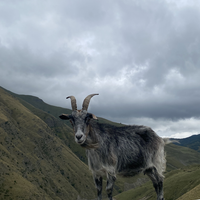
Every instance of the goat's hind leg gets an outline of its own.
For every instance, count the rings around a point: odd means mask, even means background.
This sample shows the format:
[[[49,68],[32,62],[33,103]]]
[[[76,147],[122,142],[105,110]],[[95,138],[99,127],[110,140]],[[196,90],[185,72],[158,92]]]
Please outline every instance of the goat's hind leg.
[[[147,169],[145,172],[145,174],[147,174],[153,183],[153,185],[157,194],[157,200],[164,200],[163,187],[163,176],[160,175],[157,171],[155,167],[154,167]]]
[[[106,189],[108,197],[109,200],[113,200],[112,195],[114,183],[116,179],[116,177],[109,174],[107,174],[107,184]]]
[[[98,194],[97,200],[102,200],[102,177],[100,176],[94,176],[94,180],[97,190],[97,196]]]

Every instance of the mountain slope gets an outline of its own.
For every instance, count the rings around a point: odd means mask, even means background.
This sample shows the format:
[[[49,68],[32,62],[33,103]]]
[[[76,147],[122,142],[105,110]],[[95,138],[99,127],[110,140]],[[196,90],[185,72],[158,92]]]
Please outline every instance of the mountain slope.
[[[194,135],[187,138],[182,139],[178,139],[179,143],[179,144],[176,145],[188,147],[197,151],[200,152],[200,134],[198,135]]]
[[[74,138],[73,130],[72,130],[70,122],[68,120],[64,121],[60,120],[59,116],[61,112],[62,113],[67,113],[72,112],[68,109],[66,109],[54,106],[49,105],[45,103],[40,99],[36,97],[28,95],[18,95],[4,89],[7,92],[20,101],[21,104],[30,110],[33,114],[37,116],[48,125],[55,134],[57,136],[78,156],[83,162],[87,163],[87,160],[85,152],[80,146],[75,143]]]
[[[78,157],[56,136],[54,131],[47,124],[25,107],[16,99],[0,88],[0,199],[67,199],[72,200],[77,198],[78,195],[87,198],[94,198],[95,194],[94,193],[95,191],[91,173],[86,165],[78,159]]]
[[[199,199],[200,197],[200,184],[198,185],[194,188],[182,196],[177,199],[178,200],[192,200]]]
[[[174,170],[167,174],[165,179],[164,182],[164,195],[166,200],[175,200],[182,196],[200,184],[199,173],[200,175],[200,165],[196,165],[198,166],[189,166],[182,169]],[[152,200],[156,199],[156,194],[154,190],[153,186],[151,182],[147,182],[141,186],[131,190],[122,193],[116,196],[115,195],[116,200],[133,200],[138,199]]]
[[[166,155],[167,163],[167,171],[170,171],[176,169],[182,168],[186,166],[196,164],[200,164],[200,153],[192,149],[186,147],[180,146],[175,145],[177,144],[169,144],[165,146]]]

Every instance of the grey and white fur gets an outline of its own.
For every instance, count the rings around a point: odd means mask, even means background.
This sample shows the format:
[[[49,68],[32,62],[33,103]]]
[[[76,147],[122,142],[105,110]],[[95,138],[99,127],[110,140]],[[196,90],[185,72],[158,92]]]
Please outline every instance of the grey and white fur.
[[[133,176],[141,172],[149,176],[157,194],[157,200],[164,200],[163,185],[163,178],[164,180],[163,172],[165,171],[166,163],[164,148],[165,144],[169,142],[169,140],[160,138],[151,128],[144,126],[139,126],[135,125],[131,126],[117,127],[109,125],[100,124],[96,121],[97,117],[92,114],[87,112],[90,100],[95,94],[87,96],[84,101],[82,110],[77,110],[76,100],[74,96],[66,97],[71,99],[72,109],[73,110],[71,115],[63,114],[59,118],[66,120],[70,120],[74,130],[75,140],[78,144],[85,148],[88,159],[88,165],[93,174],[94,180],[97,190],[98,200],[102,199],[102,176],[107,175],[107,184],[106,189],[109,200],[112,200],[112,192],[114,183],[116,179],[116,175],[129,176]]]

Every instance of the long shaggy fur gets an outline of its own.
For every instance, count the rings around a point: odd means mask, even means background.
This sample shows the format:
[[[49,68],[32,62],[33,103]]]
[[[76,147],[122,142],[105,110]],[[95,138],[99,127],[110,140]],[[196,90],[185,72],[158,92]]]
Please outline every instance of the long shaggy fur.
[[[163,200],[163,180],[164,178],[163,173],[166,167],[166,162],[164,150],[165,144],[170,143],[170,139],[161,139],[151,128],[144,126],[137,126],[135,125],[131,126],[117,127],[109,125],[98,124],[94,119],[96,119],[93,114],[87,113],[87,110],[79,111],[74,110],[71,115],[66,115],[64,114],[59,117],[62,119],[71,120],[72,125],[75,133],[75,141],[84,148],[86,148],[86,151],[88,159],[88,164],[93,174],[94,180],[97,190],[98,200],[102,200],[102,176],[107,175],[107,185],[106,189],[109,200],[112,200],[112,193],[113,187],[117,174],[124,176],[133,176],[141,172],[149,176],[157,194],[157,200]]]
[[[93,127],[88,136],[88,140],[90,140],[91,135],[96,135],[98,143],[98,149],[88,149],[87,154],[89,162],[89,166],[92,171],[96,174],[106,172],[115,176],[118,174],[125,176],[131,176],[136,174],[140,172],[145,172],[145,170],[154,167],[158,170],[159,175],[163,177],[163,173],[165,170],[166,163],[164,150],[164,146],[166,142],[155,133],[151,128],[143,126],[133,126],[117,127],[106,125],[101,125],[93,122],[91,126]]]

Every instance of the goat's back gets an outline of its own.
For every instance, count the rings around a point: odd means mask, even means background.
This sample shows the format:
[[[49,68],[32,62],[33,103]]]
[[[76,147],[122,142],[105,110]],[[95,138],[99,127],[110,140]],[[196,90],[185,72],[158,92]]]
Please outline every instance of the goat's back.
[[[121,174],[125,176],[130,176],[142,171],[150,167],[154,167],[159,168],[158,170],[161,175],[165,167],[164,145],[164,141],[150,128],[145,126],[139,126],[135,125],[131,126],[117,127],[109,125],[99,124],[95,124],[96,133],[97,133],[100,145],[97,151],[100,158],[101,163],[103,166],[112,165],[116,164],[116,170]]]

